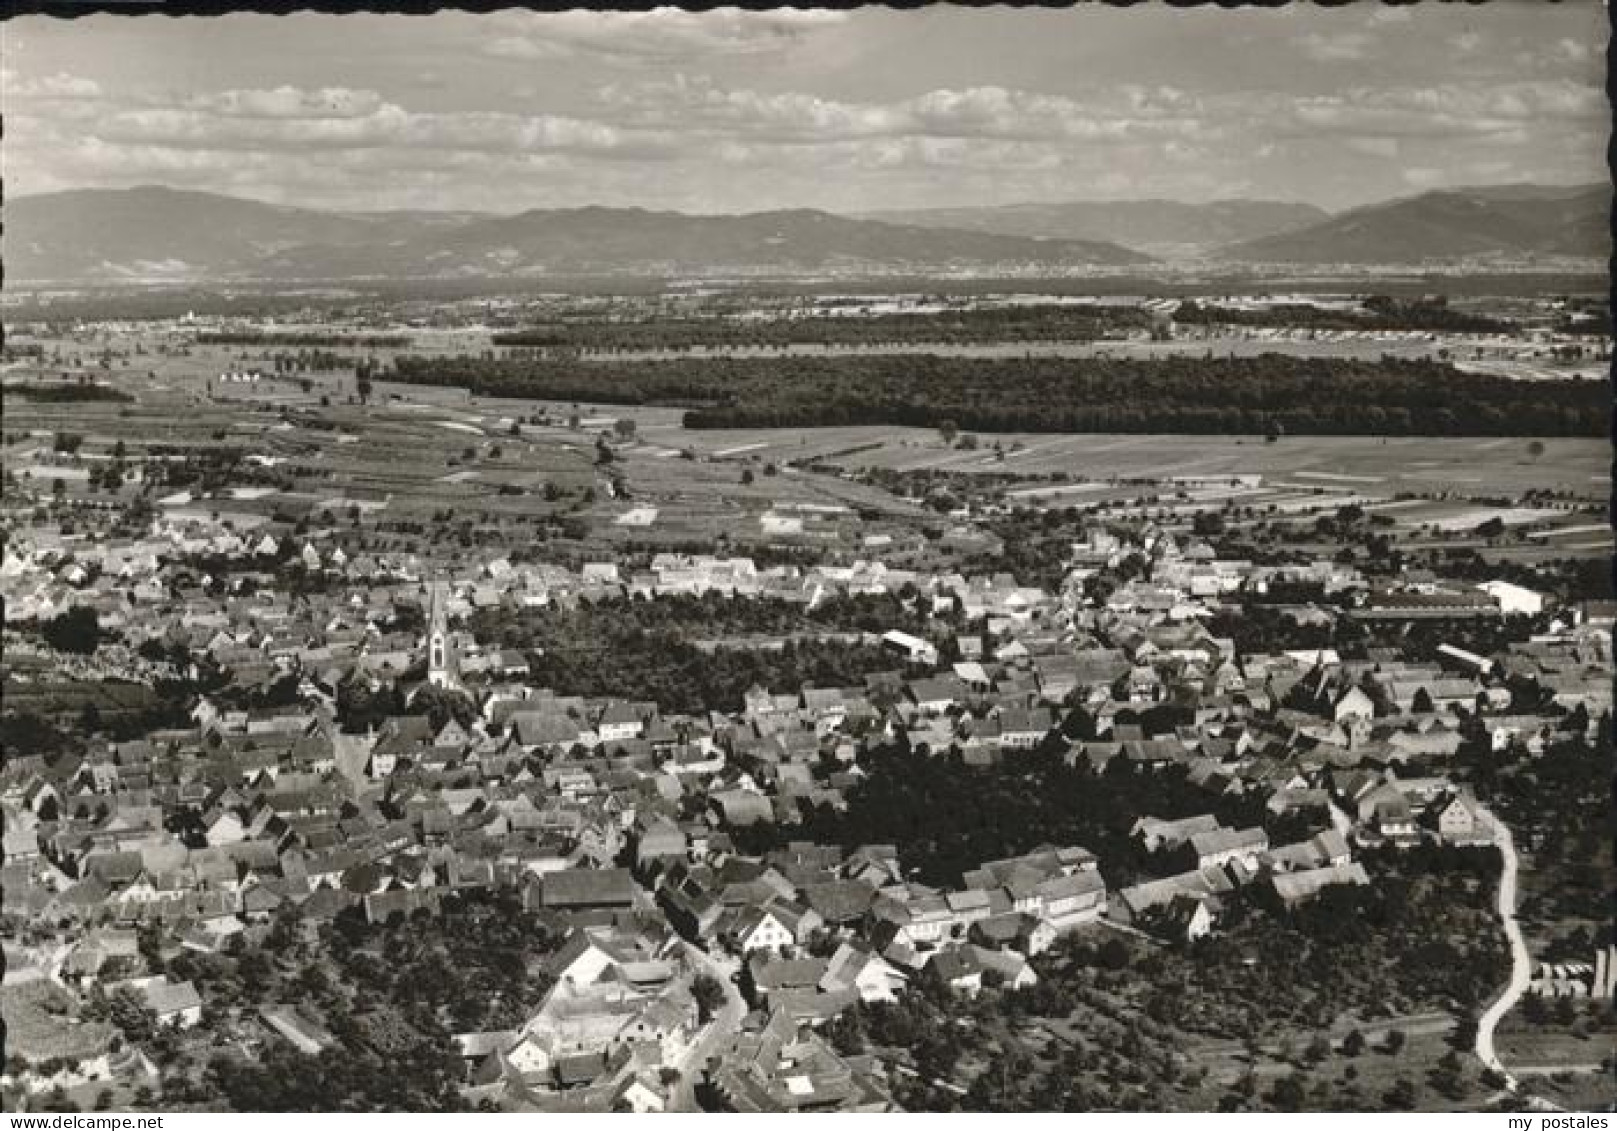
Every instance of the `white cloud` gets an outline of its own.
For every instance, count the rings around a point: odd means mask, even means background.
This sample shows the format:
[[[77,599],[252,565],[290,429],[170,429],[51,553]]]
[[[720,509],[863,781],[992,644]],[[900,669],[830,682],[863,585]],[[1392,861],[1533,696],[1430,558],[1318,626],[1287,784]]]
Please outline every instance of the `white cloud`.
[[[1586,61],[1591,57],[1592,51],[1589,45],[1573,38],[1563,38],[1557,42],[1555,48],[1556,52],[1566,59],[1574,62],[1581,63]]]
[[[568,49],[561,44],[519,36],[502,36],[487,42],[482,50],[491,56],[522,61],[537,61],[561,58],[569,54]]]
[[[580,10],[544,14],[506,13],[501,21],[513,33],[493,39],[484,50],[489,54],[509,58],[528,59],[551,58],[567,54],[587,54],[631,60],[661,60],[772,53],[790,49],[818,31],[842,25],[848,17],[841,11],[782,9],[762,12],[721,7],[704,13],[661,7],[641,12],[596,12]]]
[[[1079,99],[990,86],[934,90],[886,104],[844,102],[801,93],[770,93],[723,89],[704,78],[677,76],[669,82],[604,86],[599,97],[622,121],[641,126],[690,131],[721,130],[739,133],[753,140],[797,144],[828,143],[854,138],[911,137],[1045,140],[1053,143],[1121,141],[1140,136],[1208,136],[1217,127],[1198,115],[1199,103],[1169,88],[1121,87]]]
[[[187,100],[183,107],[115,110],[98,117],[92,127],[94,136],[107,141],[194,149],[297,151],[390,148],[522,153],[577,150],[607,156],[654,157],[672,152],[678,144],[672,136],[648,130],[626,130],[605,122],[555,115],[524,115],[494,111],[414,112],[383,100],[376,92],[335,89],[307,92],[283,88],[272,91],[226,91]]]
[[[1448,178],[1444,169],[1422,166],[1405,167],[1401,172],[1401,178],[1407,183],[1419,188],[1432,188],[1445,183]]]
[[[1346,143],[1354,151],[1371,156],[1392,159],[1399,155],[1399,144],[1396,138],[1367,136],[1349,138]]]
[[[102,97],[102,87],[93,79],[61,72],[39,77],[23,77],[11,68],[0,68],[0,91],[7,99],[49,101],[93,100]]]
[[[1467,83],[1418,88],[1355,88],[1336,94],[1288,101],[1289,110],[1276,107],[1290,116],[1292,129],[1373,136],[1455,137],[1512,134],[1529,124],[1542,131],[1570,124],[1588,125],[1604,120],[1607,111],[1603,96],[1596,88],[1567,80],[1503,83]]]
[[[1375,42],[1374,37],[1367,32],[1351,31],[1330,33],[1310,33],[1300,36],[1296,42],[1303,54],[1317,62],[1333,62],[1356,61],[1364,59],[1370,54]]]
[[[227,117],[294,119],[360,118],[377,113],[383,106],[383,99],[373,91],[334,87],[308,91],[285,85],[271,90],[230,90],[192,97],[184,103],[188,108]]]

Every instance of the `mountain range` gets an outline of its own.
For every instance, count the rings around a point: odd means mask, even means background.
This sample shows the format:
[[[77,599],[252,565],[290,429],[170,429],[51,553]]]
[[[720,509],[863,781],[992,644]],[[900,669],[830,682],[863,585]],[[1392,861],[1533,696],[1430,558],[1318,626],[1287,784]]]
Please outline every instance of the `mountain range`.
[[[279,206],[211,194],[146,187],[123,190],[82,190],[18,198],[6,204],[5,265],[11,279],[120,281],[217,278],[317,280],[377,277],[474,277],[631,272],[673,274],[713,269],[776,270],[907,267],[933,268],[1014,264],[1049,269],[1145,264],[1150,257],[1109,242],[1075,239],[1042,239],[884,223],[802,209],[715,217],[603,207],[529,211],[507,216],[470,213],[337,213]]]
[[[965,207],[863,213],[865,219],[1041,238],[1105,239],[1144,251],[1169,255],[1207,252],[1223,246],[1298,229],[1330,219],[1330,213],[1309,204],[1256,200],[1230,200],[1199,204],[1154,199],[1134,201],[1081,201],[1014,204],[994,207]]]
[[[1608,258],[1610,254],[1611,187],[1607,185],[1565,187],[1516,185],[1437,191],[1348,211],[1304,228],[1259,237],[1223,250],[1224,257],[1252,262],[1381,264],[1455,260],[1478,257],[1560,256]]]
[[[14,198],[5,204],[4,265],[10,281],[102,283],[532,277],[624,273],[677,275],[710,271],[911,270],[1012,267],[1051,270],[1148,267],[1158,256],[1232,264],[1422,264],[1476,258],[1606,257],[1609,253],[1610,186],[1549,187],[1519,185],[1431,192],[1331,215],[1309,205],[1247,199],[1192,205],[1173,201],[1079,202],[838,215],[806,209],[712,216],[605,207],[532,210],[512,215],[429,211],[350,213],[282,206],[214,194],[155,187],[71,191]]]

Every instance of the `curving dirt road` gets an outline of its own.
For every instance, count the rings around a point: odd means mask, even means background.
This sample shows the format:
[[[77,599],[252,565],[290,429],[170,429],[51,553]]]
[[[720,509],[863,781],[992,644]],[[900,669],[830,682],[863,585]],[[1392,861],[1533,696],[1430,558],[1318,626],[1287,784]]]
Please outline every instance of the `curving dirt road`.
[[[684,947],[695,970],[712,976],[725,991],[725,1003],[699,1034],[674,1067],[680,1071],[680,1078],[671,1095],[667,1111],[694,1112],[702,1110],[695,1097],[695,1088],[708,1061],[739,1028],[741,1021],[747,1012],[747,1005],[731,977],[739,970],[739,963],[720,959],[685,941]]]
[[[1518,1083],[1507,1071],[1497,1056],[1494,1038],[1498,1023],[1517,1003],[1527,990],[1531,981],[1532,961],[1516,918],[1518,858],[1509,826],[1488,814],[1496,830],[1496,842],[1502,856],[1502,869],[1498,891],[1497,907],[1511,951],[1512,965],[1510,979],[1502,991],[1479,1019],[1475,1043],[1475,1053],[1484,1066],[1504,1074],[1507,1090],[1515,1091]]]

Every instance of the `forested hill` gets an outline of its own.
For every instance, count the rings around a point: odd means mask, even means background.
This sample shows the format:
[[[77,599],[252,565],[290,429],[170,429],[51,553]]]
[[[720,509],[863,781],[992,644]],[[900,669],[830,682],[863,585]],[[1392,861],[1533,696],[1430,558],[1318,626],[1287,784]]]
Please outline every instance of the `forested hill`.
[[[667,405],[688,408],[684,423],[692,428],[791,427],[880,424],[934,427],[949,422],[961,429],[986,432],[1125,432],[1138,433],[1495,436],[1604,436],[1611,407],[1610,387],[1603,381],[1525,382],[1465,372],[1431,359],[1304,358],[1267,354],[1252,358],[1028,358],[989,360],[926,355],[579,361],[530,356],[398,358],[391,378],[408,383],[464,387],[478,394],[576,402]]]

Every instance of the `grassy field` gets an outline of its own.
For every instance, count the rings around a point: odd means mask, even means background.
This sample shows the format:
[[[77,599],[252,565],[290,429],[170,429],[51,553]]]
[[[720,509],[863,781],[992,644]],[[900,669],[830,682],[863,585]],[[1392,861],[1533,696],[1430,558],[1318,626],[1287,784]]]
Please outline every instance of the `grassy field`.
[[[1499,1055],[1530,1094],[1538,1095],[1571,1111],[1609,1110],[1617,1100],[1617,1085],[1613,1079],[1613,1058],[1617,1048],[1617,1022],[1610,1000],[1601,1002],[1582,1001],[1577,1004],[1578,1024],[1572,1027],[1552,1020],[1532,1025],[1517,1008],[1502,1021],[1496,1037]]]
[[[738,458],[821,459],[845,466],[1069,477],[1073,481],[1116,478],[1223,477],[1254,474],[1287,481],[1301,477],[1311,487],[1350,487],[1390,498],[1398,492],[1431,493],[1449,491],[1515,496],[1530,489],[1563,489],[1590,498],[1603,498],[1610,489],[1610,445],[1595,439],[1548,439],[1540,456],[1530,454],[1527,439],[1416,437],[1288,437],[1271,444],[1256,436],[1071,435],[1001,434],[980,436],[978,451],[950,448],[931,430],[873,426],[795,430],[749,429],[687,432],[685,443],[701,452]],[[996,443],[1007,450],[1002,460],[991,449]]]

